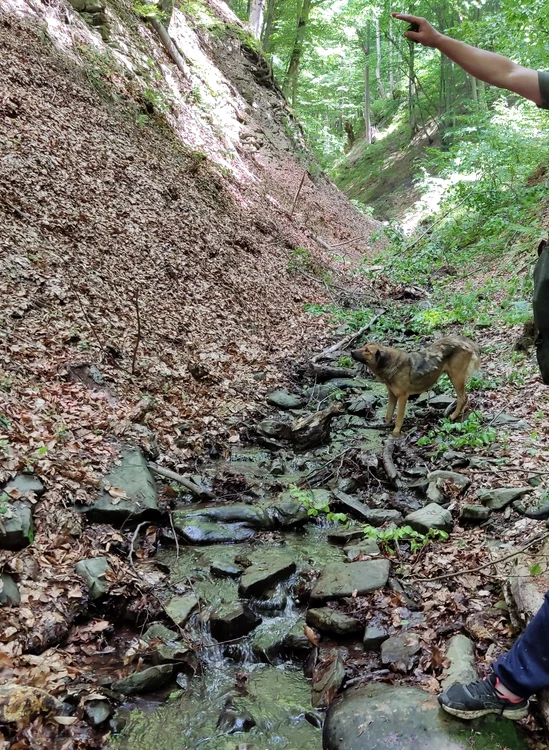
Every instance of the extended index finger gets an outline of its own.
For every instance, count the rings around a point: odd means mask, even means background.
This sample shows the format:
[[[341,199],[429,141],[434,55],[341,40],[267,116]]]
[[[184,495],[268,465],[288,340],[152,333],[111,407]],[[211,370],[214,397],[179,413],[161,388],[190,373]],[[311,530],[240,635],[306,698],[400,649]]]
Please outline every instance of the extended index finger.
[[[391,15],[396,19],[411,23],[419,23],[423,18],[412,15],[394,12]]]

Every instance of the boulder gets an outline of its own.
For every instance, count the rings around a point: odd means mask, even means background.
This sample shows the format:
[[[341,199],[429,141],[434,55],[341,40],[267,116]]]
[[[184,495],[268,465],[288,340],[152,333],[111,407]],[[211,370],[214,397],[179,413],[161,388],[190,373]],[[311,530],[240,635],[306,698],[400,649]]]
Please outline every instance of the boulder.
[[[291,439],[297,450],[307,450],[329,442],[332,419],[340,412],[340,404],[335,404],[326,409],[308,415],[300,419],[293,424],[291,430]]]
[[[172,680],[174,669],[173,664],[165,664],[146,668],[139,672],[135,672],[126,677],[114,682],[111,687],[113,691],[126,695],[130,695],[151,692],[163,686]]]
[[[427,534],[430,529],[435,529],[447,531],[451,531],[453,524],[451,513],[436,503],[431,503],[420,509],[409,514],[405,518],[405,523],[420,533]]]
[[[257,529],[241,523],[230,524],[206,520],[197,516],[190,517],[183,511],[176,511],[173,515],[173,524],[177,533],[189,544],[214,544],[237,543],[249,540],[256,534]]]
[[[533,491],[533,487],[506,488],[501,488],[482,491],[477,494],[477,499],[485,506],[493,510],[500,510],[504,508],[512,502],[520,498],[524,495]]]
[[[239,587],[239,595],[245,597],[261,595],[264,591],[277,582],[286,578],[296,570],[296,565],[294,559],[285,554],[281,554],[263,562],[254,564],[245,570],[242,576]]]
[[[302,407],[305,402],[303,397],[293,394],[291,394],[284,390],[278,390],[270,393],[266,396],[267,403],[278,408],[286,410],[287,409],[297,409]]]
[[[306,523],[310,519],[307,510],[302,501],[295,497],[289,492],[284,492],[279,495],[276,501],[268,510],[271,522],[275,527],[288,528]],[[318,493],[326,493],[329,500],[329,494],[324,490],[312,490],[310,492],[314,503],[322,496]]]
[[[471,482],[469,478],[456,472],[440,470],[429,473],[427,479],[429,483],[427,490],[427,497],[431,502],[441,504],[447,501],[443,489],[446,483],[450,483],[456,486],[462,493],[470,486]]]
[[[15,550],[19,550],[30,544],[33,539],[34,533],[31,508],[24,501],[4,501],[5,494],[0,500],[1,519],[0,530],[0,549]]]
[[[366,626],[363,638],[363,646],[366,651],[378,651],[383,643],[385,641],[389,638],[389,634],[386,628],[379,622],[375,618]]]
[[[385,585],[389,576],[390,566],[389,560],[385,559],[350,563],[330,563],[324,568],[311,593],[311,599],[322,601],[352,596],[355,590],[360,597]]]
[[[399,635],[393,636],[383,641],[381,645],[381,660],[383,665],[393,665],[400,671],[408,671],[411,669],[413,656],[420,651],[421,648],[418,636],[412,632],[406,632]]]
[[[295,651],[307,651],[312,649],[313,645],[309,640],[305,633],[305,618],[300,617],[286,634],[284,637],[283,643],[284,649]]]
[[[213,576],[220,578],[238,578],[243,572],[241,568],[233,564],[215,560],[211,563],[210,570]]]
[[[165,608],[166,614],[172,619],[174,623],[180,627],[183,627],[191,615],[198,606],[198,600],[194,592],[180,596],[173,597],[166,603]]]
[[[345,529],[339,529],[337,528],[333,530],[329,529],[327,535],[328,541],[340,545],[347,545],[357,541],[364,541],[364,533],[363,526],[358,526],[356,527],[352,527]]]
[[[271,522],[268,514],[265,509],[258,506],[243,504],[234,504],[223,506],[215,506],[208,508],[203,508],[177,511],[174,515],[174,526],[176,520],[178,525],[182,526],[194,520],[207,521],[224,524],[241,523],[254,528],[263,529],[267,529],[271,528]]]
[[[327,607],[309,609],[306,614],[306,622],[320,631],[337,635],[344,636],[354,634],[362,631],[363,627],[359,620],[353,617]]]
[[[399,511],[394,509],[377,508],[375,509],[369,509],[365,515],[365,519],[369,525],[376,527],[381,526],[386,523],[392,523],[398,526],[402,525],[403,521],[403,516]]]
[[[323,750],[371,750],[379,748],[392,748],[396,750],[503,750],[526,750],[526,743],[519,734],[514,723],[495,716],[486,717],[478,722],[464,722],[451,716],[440,710],[436,697],[416,687],[398,687],[377,683],[345,691],[330,707],[324,724],[323,737]]]
[[[111,717],[113,713],[113,709],[108,700],[104,699],[93,699],[91,700],[87,700],[84,705],[84,712],[87,720],[92,726],[96,727],[101,725]]]
[[[212,636],[217,640],[221,642],[230,641],[248,634],[261,623],[261,618],[256,615],[248,606],[238,602],[224,604],[216,608],[210,615],[210,625]]]
[[[372,394],[366,393],[367,394],[362,394],[352,400],[347,407],[347,411],[351,414],[359,416],[371,416],[374,412],[379,400],[378,397]]]
[[[464,635],[458,634],[451,638],[448,647],[446,655],[450,663],[449,667],[445,670],[445,676],[441,683],[444,690],[446,690],[454,684],[459,683],[467,684],[478,680],[478,675],[475,667],[474,650],[474,643]]]
[[[41,688],[21,685],[12,683],[0,685],[0,724],[9,724],[16,723],[22,726],[26,726],[36,717],[40,715],[51,716],[62,713],[62,707],[61,702]]]
[[[99,598],[107,592],[109,585],[105,577],[108,566],[108,558],[100,557],[83,560],[76,564],[75,569],[76,573],[87,581],[90,598],[94,600]]]
[[[9,574],[3,573],[0,576],[0,606],[18,606],[20,603],[20,594],[17,585],[12,577]]]
[[[460,514],[461,519],[473,522],[482,522],[487,520],[490,516],[492,512],[490,508],[481,505],[471,504],[462,506]]]
[[[41,480],[34,474],[19,473],[5,485],[4,490],[9,496],[12,491],[16,490],[20,495],[12,499],[19,499],[20,496],[34,495],[38,498],[42,496],[45,491],[45,487]]]
[[[345,677],[345,671],[343,659],[341,652],[336,649],[331,649],[326,652],[323,652],[313,674],[312,685],[312,705],[316,708],[324,708],[330,705],[336,696],[342,684]]]
[[[155,664],[161,664],[182,661],[189,654],[189,649],[181,639],[178,634],[160,623],[153,623],[142,636],[143,641],[154,646],[154,651],[152,659]]]
[[[355,561],[363,555],[375,555],[379,553],[379,548],[377,542],[373,539],[367,538],[362,541],[352,542],[351,544],[344,546],[344,552],[346,553],[348,561],[351,562]]]
[[[158,518],[157,491],[156,484],[144,458],[138,449],[129,449],[124,452],[120,464],[113,467],[103,481],[103,488],[98,499],[93,505],[82,508],[91,521],[96,522],[116,525],[120,525],[130,520],[134,523]]]

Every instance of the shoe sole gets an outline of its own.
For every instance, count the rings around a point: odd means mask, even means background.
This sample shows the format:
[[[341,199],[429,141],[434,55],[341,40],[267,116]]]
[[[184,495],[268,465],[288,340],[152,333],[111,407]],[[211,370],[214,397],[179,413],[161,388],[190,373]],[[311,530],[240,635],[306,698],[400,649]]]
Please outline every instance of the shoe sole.
[[[499,710],[497,708],[489,709],[481,709],[474,711],[461,710],[441,704],[442,708],[448,713],[459,718],[466,720],[471,720],[482,717],[486,715],[493,714],[499,715],[511,720],[517,721],[526,717],[529,713],[529,709],[528,705],[520,708]]]

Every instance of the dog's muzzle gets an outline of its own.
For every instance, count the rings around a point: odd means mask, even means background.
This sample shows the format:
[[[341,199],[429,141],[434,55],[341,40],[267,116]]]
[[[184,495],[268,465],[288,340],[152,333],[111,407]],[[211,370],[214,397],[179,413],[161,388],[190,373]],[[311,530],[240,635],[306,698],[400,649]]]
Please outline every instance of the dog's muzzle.
[[[354,350],[352,351],[351,352],[351,357],[355,360],[364,364],[365,364],[366,361],[363,354],[360,350]]]

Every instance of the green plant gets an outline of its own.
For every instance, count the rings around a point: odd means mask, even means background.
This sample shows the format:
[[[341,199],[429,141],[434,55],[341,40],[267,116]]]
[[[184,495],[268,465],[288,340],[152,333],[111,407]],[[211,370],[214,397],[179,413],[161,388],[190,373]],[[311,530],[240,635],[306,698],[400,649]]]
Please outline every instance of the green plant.
[[[349,356],[345,355],[342,355],[337,362],[337,366],[344,368],[353,368],[355,364],[354,360]]]
[[[144,19],[154,19],[164,24],[165,24],[169,21],[168,14],[159,7],[157,3],[153,2],[150,3],[145,0],[135,0],[132,6],[132,10],[139,16]]]
[[[414,553],[420,551],[427,545],[434,541],[444,541],[448,539],[448,533],[444,531],[436,529],[430,529],[426,535],[414,530],[411,526],[394,527],[386,529],[381,529],[368,525],[364,527],[364,533],[366,537],[374,539],[381,544],[385,551],[390,552],[394,552],[399,541],[409,543],[411,552]]]
[[[481,447],[489,445],[496,440],[497,434],[496,429],[484,424],[480,415],[476,412],[472,412],[463,422],[452,422],[448,419],[443,419],[438,429],[431,430],[428,434],[417,441],[418,446],[433,445],[438,453],[451,449],[456,449]]]
[[[307,510],[308,515],[312,517],[317,517],[322,513],[328,521],[333,521],[339,523],[343,523],[347,521],[347,517],[345,513],[332,512],[328,504],[324,501],[316,498],[313,491],[301,489],[292,484],[289,489],[290,494],[304,506]]]

